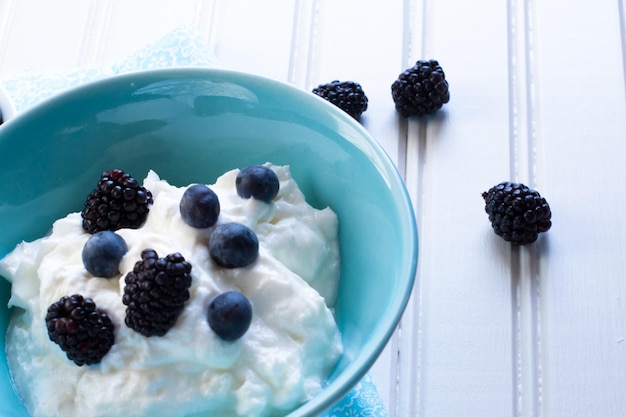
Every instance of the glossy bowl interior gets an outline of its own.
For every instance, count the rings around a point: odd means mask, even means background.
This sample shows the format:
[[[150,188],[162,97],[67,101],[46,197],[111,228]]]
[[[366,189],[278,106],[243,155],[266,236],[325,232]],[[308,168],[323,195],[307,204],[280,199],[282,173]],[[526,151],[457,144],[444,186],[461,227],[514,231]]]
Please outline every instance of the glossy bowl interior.
[[[16,117],[0,129],[0,258],[22,240],[30,241],[47,234],[54,220],[72,212],[81,210],[84,200],[102,171],[118,166],[140,179],[151,169],[173,184],[180,186],[195,182],[211,183],[225,171],[255,163],[288,164],[310,203],[319,208],[329,206],[339,215],[342,264],[340,287],[336,315],[346,350],[322,393],[292,413],[291,417],[317,415],[345,395],[364,375],[379,355],[395,328],[407,303],[413,285],[417,259],[417,234],[414,216],[406,189],[393,163],[363,127],[340,110],[311,94],[288,85],[256,76],[228,71],[204,69],[171,69],[128,74],[96,82],[64,93]],[[2,337],[0,356],[0,416],[28,416],[11,386]],[[6,307],[10,294],[9,284],[0,279],[0,333],[5,334],[10,314]]]

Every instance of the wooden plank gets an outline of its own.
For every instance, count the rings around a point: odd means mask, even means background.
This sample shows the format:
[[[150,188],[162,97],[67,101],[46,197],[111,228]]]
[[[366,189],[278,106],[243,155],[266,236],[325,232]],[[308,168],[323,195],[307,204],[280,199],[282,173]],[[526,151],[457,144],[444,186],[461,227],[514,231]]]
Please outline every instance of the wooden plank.
[[[416,173],[422,176],[414,183],[420,229],[420,256],[418,296],[412,306],[413,334],[407,345],[401,347],[402,357],[418,357],[400,365],[398,416],[419,415],[455,416],[460,415],[487,416],[512,414],[516,398],[515,376],[517,331],[516,327],[515,286],[511,279],[511,252],[509,246],[494,235],[485,214],[480,192],[509,177],[511,134],[509,80],[509,11],[505,2],[484,1],[479,8],[471,2],[425,0],[411,3],[412,15],[419,15],[421,20],[412,19],[410,29],[412,47],[408,65],[421,58],[440,60],[450,84],[451,100],[435,117],[408,120],[407,167],[422,164]]]
[[[0,70],[4,69],[5,55],[14,19],[17,0],[8,0],[0,3]]]
[[[306,90],[311,91],[315,86],[335,80],[360,82],[368,98],[368,110],[362,115],[360,122],[381,145],[396,164],[400,161],[401,140],[390,88],[400,71],[403,47],[402,30],[403,2],[399,0],[380,2],[363,2],[356,0],[334,2],[328,1],[313,2],[308,50],[301,57],[306,65],[299,65],[301,72],[296,79]],[[393,406],[396,396],[398,345],[398,337],[396,333],[371,370],[372,377],[387,407]],[[380,27],[385,27],[391,30],[375,30]],[[404,176],[402,165],[401,172]]]
[[[212,33],[212,42],[220,67],[251,73],[283,81],[289,81],[289,71],[292,54],[292,33],[298,26],[298,17],[296,13],[298,1],[294,2],[290,0],[276,0],[260,2],[253,2],[242,0],[216,0],[217,4],[214,21],[215,27]]]
[[[623,389],[626,384],[626,327],[624,305],[626,298],[626,265],[622,251],[626,243],[626,224],[623,219],[623,198],[618,185],[626,180],[622,151],[626,121],[623,38],[624,18],[623,2],[601,1],[590,3],[580,2],[575,5],[563,1],[535,3],[536,35],[537,109],[536,184],[552,206],[554,226],[538,248],[541,300],[543,391],[542,413],[546,416],[621,416],[626,405]]]
[[[399,162],[399,143],[397,117],[391,96],[391,85],[401,71],[403,2],[399,0],[380,2],[363,2],[355,0],[337,2],[327,1],[319,1],[319,15],[316,29],[312,54],[304,87],[309,90],[320,84],[338,79],[360,82],[368,98],[368,109],[362,116],[361,123],[381,145],[395,162]],[[382,31],[377,28],[387,28]]]
[[[0,4],[0,22],[7,26],[0,28],[1,39],[0,70],[3,74],[15,74],[31,71],[61,70],[69,68],[77,62],[79,53],[84,26],[89,8],[89,3],[81,0],[67,0],[61,5],[55,2],[45,2],[30,0],[9,0]]]

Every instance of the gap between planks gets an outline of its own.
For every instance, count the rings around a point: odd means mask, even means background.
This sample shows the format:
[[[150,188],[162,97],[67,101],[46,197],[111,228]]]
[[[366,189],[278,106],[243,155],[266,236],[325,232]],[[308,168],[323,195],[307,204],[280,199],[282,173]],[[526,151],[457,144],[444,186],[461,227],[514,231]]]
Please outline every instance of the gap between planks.
[[[421,269],[422,262],[418,262],[417,273],[413,292],[399,326],[397,345],[397,361],[390,375],[392,387],[390,402],[390,417],[420,416],[422,399],[422,372],[423,352],[422,339],[423,333]],[[426,157],[428,141],[428,119],[404,118],[399,116],[399,153],[405,157],[399,159],[399,170],[403,174],[413,205],[418,225],[420,241],[429,233],[424,217],[427,194],[426,167]],[[400,71],[410,67],[418,60],[426,56],[428,52],[429,31],[428,22],[428,0],[403,0],[403,44]]]
[[[526,247],[515,247],[511,249],[511,293],[512,349],[513,395],[512,416],[517,417],[541,417],[543,400],[541,346],[541,292],[537,250],[531,245]],[[537,158],[536,147],[538,138],[537,123],[536,88],[534,53],[534,4],[532,0],[510,0],[507,5],[508,20],[509,103],[510,181],[521,182],[532,188],[536,188],[536,176]]]

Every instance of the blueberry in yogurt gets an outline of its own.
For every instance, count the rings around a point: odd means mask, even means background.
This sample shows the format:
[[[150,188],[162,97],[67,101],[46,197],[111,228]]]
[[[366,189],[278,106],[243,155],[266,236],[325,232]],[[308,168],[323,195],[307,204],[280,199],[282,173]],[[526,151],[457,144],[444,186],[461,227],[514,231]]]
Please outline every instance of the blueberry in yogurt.
[[[182,218],[187,224],[195,228],[205,228],[215,225],[220,212],[220,205],[218,197],[208,186],[201,184],[194,184],[186,189],[181,199],[179,207]]]
[[[222,339],[226,341],[233,341],[242,337],[247,331],[251,323],[252,317],[252,304],[246,296],[236,291],[229,291],[221,294],[214,298],[209,305],[207,316],[208,323],[212,330]]]
[[[267,166],[259,165],[251,165],[241,170],[236,177],[236,189],[239,196],[247,199],[252,198],[269,203],[275,198],[279,190],[279,181],[275,172]]]
[[[127,244],[121,236],[114,232],[110,231],[102,231],[94,234],[88,239],[83,248],[82,253],[82,259],[85,269],[94,276],[98,277],[111,278],[119,273],[119,265],[121,260],[128,250]]]
[[[211,235],[209,242],[209,253],[212,259],[220,266],[226,268],[235,268],[244,267],[252,264],[258,258],[259,244],[258,239],[255,233],[248,227],[240,223],[233,222],[231,223],[224,223],[216,226]]]

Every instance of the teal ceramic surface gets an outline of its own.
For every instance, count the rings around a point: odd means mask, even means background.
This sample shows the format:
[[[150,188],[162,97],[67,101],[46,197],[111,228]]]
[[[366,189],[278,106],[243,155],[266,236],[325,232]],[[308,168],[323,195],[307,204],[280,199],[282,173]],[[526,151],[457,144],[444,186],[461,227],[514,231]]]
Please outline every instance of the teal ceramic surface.
[[[134,73],[99,81],[64,93],[14,118],[0,128],[0,255],[5,255],[23,240],[30,241],[46,235],[55,220],[71,212],[79,211],[102,171],[118,167],[142,179],[150,168],[174,185],[182,186],[194,182],[212,183],[225,171],[267,161],[280,165],[290,165],[294,177],[313,206],[320,208],[329,206],[339,215],[342,264],[340,287],[336,314],[343,338],[345,352],[322,393],[289,416],[316,416],[342,397],[362,378],[381,352],[400,319],[413,286],[417,260],[417,231],[411,204],[403,182],[391,160],[362,126],[338,109],[312,94],[282,83],[251,75],[221,70],[197,69],[176,69]],[[0,412],[3,417],[28,416],[12,387],[4,353],[4,336],[0,356]],[[11,287],[0,279],[0,333],[5,334],[10,314],[6,307]]]

